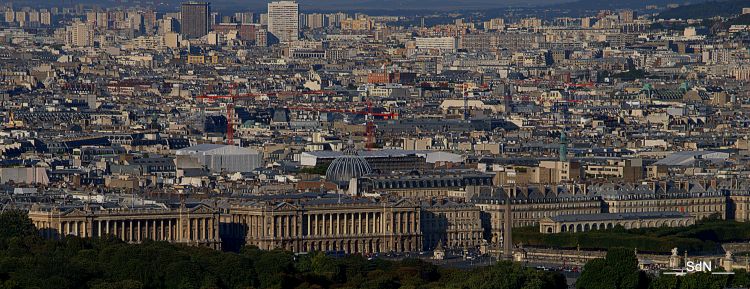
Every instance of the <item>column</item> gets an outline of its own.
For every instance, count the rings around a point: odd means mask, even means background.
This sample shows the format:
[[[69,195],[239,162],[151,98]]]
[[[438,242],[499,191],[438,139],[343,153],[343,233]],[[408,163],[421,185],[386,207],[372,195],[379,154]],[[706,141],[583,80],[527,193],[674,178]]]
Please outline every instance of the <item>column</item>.
[[[366,212],[368,213],[365,213],[365,224],[366,222],[365,229],[365,234],[370,234],[371,232],[369,217],[371,213],[370,212]]]
[[[262,214],[261,216],[258,216],[256,221],[259,222],[263,222],[258,224],[258,230],[262,231],[261,232],[261,234],[257,236],[266,236],[268,231],[266,229],[266,225],[265,218]]]
[[[412,228],[413,217],[411,212],[407,212],[406,214],[405,212],[406,218],[406,223],[405,221],[406,228],[405,233],[411,233],[413,229]]]
[[[205,234],[206,234],[205,239],[208,240],[212,239],[212,235],[211,232],[213,225],[212,219],[210,218],[205,218],[206,227]]]
[[[315,220],[313,224],[313,232],[316,232],[312,235],[319,236],[320,236],[320,227],[318,223],[318,214],[315,214],[314,218],[313,219]]]
[[[207,219],[205,218],[201,218],[199,219],[200,225],[200,234],[201,240],[206,240],[207,238]]]
[[[318,231],[318,235],[321,236],[325,235],[326,233],[327,228],[326,215],[325,213],[322,213],[318,215],[319,217],[318,225],[319,225]]]
[[[344,231],[344,235],[349,235],[349,213],[344,213],[344,215],[342,216],[344,219],[344,225],[343,229]]]
[[[413,225],[412,226],[412,233],[416,233],[415,234],[419,231],[419,221],[418,223],[419,216],[419,212],[412,212],[413,217],[412,221]]]
[[[190,222],[190,232],[194,233],[192,234],[194,235],[190,236],[190,241],[193,241],[198,240],[198,219],[191,219]]]
[[[362,216],[363,213],[357,213],[357,219],[359,219],[359,226],[357,226],[357,233],[361,234],[360,235],[365,233],[365,229],[366,228],[362,227],[362,221],[366,220]]]
[[[210,227],[209,229],[210,223],[208,218],[203,218],[203,231],[202,229],[203,235],[203,239],[206,240],[210,239]]]
[[[172,224],[172,220],[170,219],[167,220],[168,231],[167,238],[165,238],[169,241],[172,241],[172,231],[173,233]]]
[[[400,213],[399,214],[399,220],[398,218],[400,233],[402,233],[402,234],[406,232],[408,219],[407,218],[407,214],[406,212],[402,212]]]
[[[203,240],[208,240],[209,238],[209,222],[208,218],[202,218],[202,228]]]
[[[276,216],[272,215],[271,216],[271,237],[276,237]]]
[[[409,227],[407,231],[406,229],[406,233],[413,233],[414,231],[414,212],[410,212],[406,214],[409,220]]]
[[[194,226],[194,230],[193,241],[197,241],[201,239],[201,232],[200,234],[201,227],[200,218],[195,218],[194,220],[193,218]]]
[[[352,229],[354,229],[353,233],[355,235],[359,234],[359,229],[357,224],[359,223],[359,213],[352,213]],[[359,250],[359,248],[356,249]]]
[[[377,228],[378,233],[384,233],[388,232],[387,224],[386,223],[387,221],[385,212],[379,212],[378,215],[378,230]],[[383,244],[385,244],[385,239],[384,242]]]
[[[405,215],[406,219],[405,221],[406,229],[404,233],[410,233],[412,230],[412,224],[413,220],[412,213],[410,212],[406,212]]]
[[[328,214],[329,218],[329,232],[328,234],[329,236],[334,234],[334,227],[333,229],[334,223],[335,225],[333,218],[334,220],[334,215],[331,213]]]
[[[304,234],[308,236],[311,235],[311,222],[312,216],[309,214],[307,214],[307,227],[306,225],[307,230]]]
[[[398,212],[393,212],[391,215],[391,219],[387,221],[391,222],[390,223],[392,228],[391,230],[391,233],[398,233],[398,221],[400,217]]]
[[[340,213],[336,213],[336,228],[335,235],[339,236],[342,235],[341,228],[341,215]]]
[[[291,217],[290,215],[291,221],[291,225],[292,225],[291,229],[291,233],[290,235],[291,237],[295,237],[299,236],[298,232],[297,231],[297,219],[296,215],[292,215]]]
[[[204,232],[205,230],[204,218],[197,218],[195,219],[196,225],[196,240],[203,240],[205,236]]]
[[[347,213],[347,223],[349,232],[348,233],[349,235],[353,235],[356,233],[355,228],[356,219],[355,218],[355,213]]]
[[[208,238],[205,238],[209,240],[209,241],[214,239],[214,220],[210,218],[209,218],[205,220],[209,221],[208,222]]]

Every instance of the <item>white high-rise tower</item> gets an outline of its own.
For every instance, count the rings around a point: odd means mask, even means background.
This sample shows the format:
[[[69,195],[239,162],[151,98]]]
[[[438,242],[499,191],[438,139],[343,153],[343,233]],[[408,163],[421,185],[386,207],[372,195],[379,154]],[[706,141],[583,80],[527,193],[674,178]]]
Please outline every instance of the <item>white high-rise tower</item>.
[[[268,3],[268,31],[281,42],[289,42],[298,40],[299,30],[299,4],[293,1],[279,1]]]

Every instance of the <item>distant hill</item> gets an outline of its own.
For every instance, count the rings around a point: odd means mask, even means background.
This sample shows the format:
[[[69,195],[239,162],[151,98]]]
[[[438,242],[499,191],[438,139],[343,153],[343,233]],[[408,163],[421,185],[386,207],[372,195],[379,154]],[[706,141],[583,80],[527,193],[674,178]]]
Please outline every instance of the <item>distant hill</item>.
[[[750,0],[729,0],[727,1],[714,1],[683,6],[663,11],[663,12],[659,14],[659,18],[666,19],[704,19],[718,16],[722,16],[726,17],[741,14],[742,8],[746,7],[750,7]]]
[[[750,25],[750,14],[744,14],[737,17],[727,20],[724,24],[728,27],[732,25]]]
[[[676,4],[685,5],[691,3],[703,2],[708,0],[619,0],[615,1],[591,0],[576,0],[578,1],[554,4],[549,6],[550,8],[576,10],[584,10],[593,11],[610,9],[608,10],[627,9],[642,9],[650,5],[655,5],[659,7],[664,7],[670,4]]]

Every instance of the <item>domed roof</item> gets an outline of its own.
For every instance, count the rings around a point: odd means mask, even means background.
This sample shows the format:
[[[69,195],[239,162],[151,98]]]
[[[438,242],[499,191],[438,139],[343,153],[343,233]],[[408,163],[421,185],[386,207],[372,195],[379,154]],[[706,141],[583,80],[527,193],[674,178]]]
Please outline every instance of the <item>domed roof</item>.
[[[371,167],[364,157],[358,155],[352,146],[346,149],[344,154],[335,158],[329,166],[326,172],[326,179],[337,184],[341,184],[348,183],[353,178],[357,178],[371,173],[372,169]]]

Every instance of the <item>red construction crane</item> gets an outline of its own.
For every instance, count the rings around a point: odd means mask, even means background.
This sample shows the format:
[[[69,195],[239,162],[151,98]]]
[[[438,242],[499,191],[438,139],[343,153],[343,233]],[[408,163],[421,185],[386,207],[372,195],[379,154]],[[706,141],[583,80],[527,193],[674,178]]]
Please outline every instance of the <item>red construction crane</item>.
[[[233,139],[234,135],[233,120],[234,111],[233,111],[235,99],[247,97],[250,96],[237,94],[235,89],[235,94],[229,95],[204,95],[198,96],[195,98],[200,99],[216,100],[219,99],[228,99],[229,101],[226,106],[226,117],[227,121],[226,134],[226,140],[228,145],[233,145],[234,143]],[[230,92],[235,88],[234,84],[229,84]]]
[[[335,91],[318,90],[316,91],[280,91],[264,93],[249,93],[241,94],[237,93],[236,85],[233,84],[228,85],[230,93],[229,95],[202,95],[196,96],[196,99],[210,100],[225,99],[229,100],[226,106],[227,116],[226,114],[227,121],[226,136],[227,144],[233,145],[233,137],[234,132],[233,129],[234,101],[238,99],[247,98],[252,98],[276,96],[280,94],[285,95],[299,96],[306,95],[327,95],[336,94]]]
[[[584,83],[565,83],[565,86],[572,89],[581,88],[591,88],[595,87],[595,84],[592,82],[586,82]]]
[[[365,115],[366,121],[366,149],[373,149],[375,141],[375,132],[374,117],[382,117],[385,119],[395,119],[398,117],[398,113],[392,112],[373,112],[372,107],[372,102],[368,101],[366,111],[342,109],[326,108],[302,106],[287,107],[289,110],[302,111],[308,111],[325,112],[349,114],[360,115]]]

